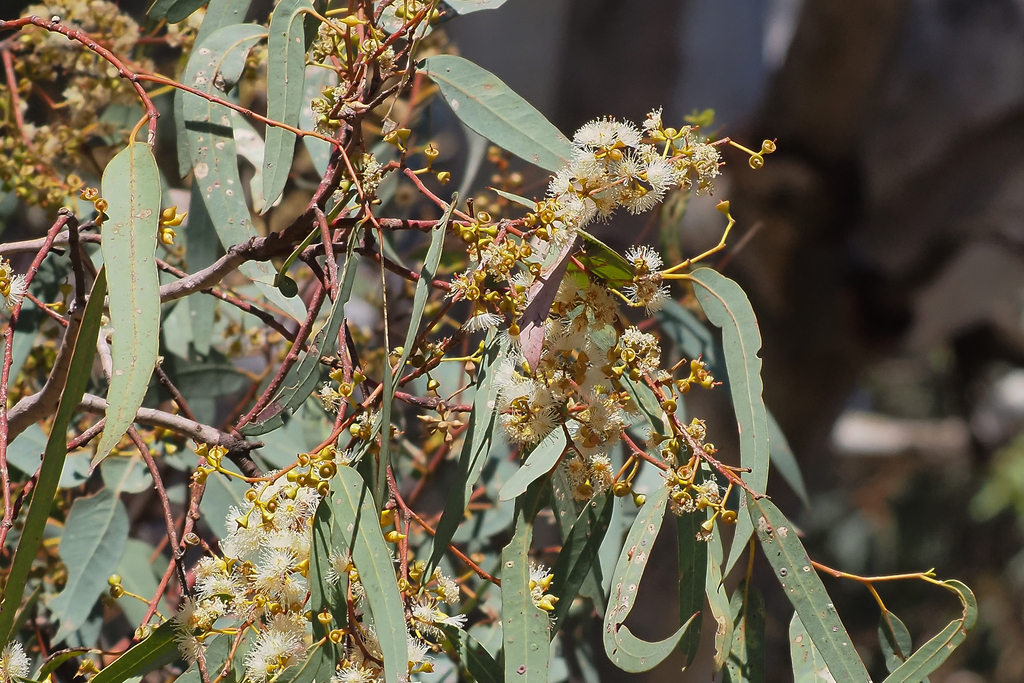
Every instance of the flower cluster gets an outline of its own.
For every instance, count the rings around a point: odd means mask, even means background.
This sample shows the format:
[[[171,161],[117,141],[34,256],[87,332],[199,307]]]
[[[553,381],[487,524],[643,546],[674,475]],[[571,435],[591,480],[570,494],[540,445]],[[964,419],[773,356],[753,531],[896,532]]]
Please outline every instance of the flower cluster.
[[[11,641],[4,648],[0,654],[0,683],[14,683],[15,679],[23,679],[28,677],[30,670],[30,661],[24,650],[20,642],[15,641]]]

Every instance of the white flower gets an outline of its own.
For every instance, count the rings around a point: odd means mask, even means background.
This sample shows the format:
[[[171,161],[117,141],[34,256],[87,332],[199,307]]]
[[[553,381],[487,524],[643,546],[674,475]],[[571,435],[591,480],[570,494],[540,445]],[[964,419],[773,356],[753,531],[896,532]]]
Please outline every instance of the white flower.
[[[347,576],[351,562],[351,557],[349,552],[332,549],[329,555],[328,562],[329,566],[327,576],[327,581],[332,584],[337,584],[343,576]]]
[[[468,334],[493,328],[504,322],[504,318],[499,315],[483,309],[479,309],[474,314],[462,327]]]
[[[610,120],[597,120],[588,123],[581,127],[576,133],[573,140],[574,144],[579,147],[597,147],[610,146],[616,141],[617,133],[617,127],[614,121]]]
[[[664,263],[658,251],[651,247],[646,245],[637,245],[629,248],[625,253],[625,259],[633,266],[635,270],[644,274],[659,271]]]
[[[657,110],[653,110],[648,114],[646,119],[643,123],[643,129],[646,131],[653,131],[662,128],[662,108],[658,108]]]
[[[330,683],[372,683],[377,679],[377,675],[372,670],[355,666],[342,667],[340,665],[330,680]]]
[[[26,678],[30,670],[30,661],[25,652],[21,643],[16,641],[12,641],[5,646],[0,657],[0,680],[4,683],[9,683],[16,678]]]
[[[27,291],[26,276],[18,274],[6,280],[0,275],[0,298],[2,298],[3,306],[9,309],[12,309],[19,305]]]

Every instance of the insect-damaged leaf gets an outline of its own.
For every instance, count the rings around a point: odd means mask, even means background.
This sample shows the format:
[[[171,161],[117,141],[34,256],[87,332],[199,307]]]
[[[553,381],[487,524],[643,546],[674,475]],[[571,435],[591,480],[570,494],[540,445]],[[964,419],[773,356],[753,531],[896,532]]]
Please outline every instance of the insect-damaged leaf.
[[[276,8],[271,17],[269,31],[267,88],[270,95],[267,104],[267,118],[296,127],[298,126],[303,105],[309,101],[304,98],[306,61],[306,50],[304,24],[309,15],[302,10],[312,10],[311,0],[283,0]],[[267,126],[263,169],[263,193],[265,201],[262,213],[274,204],[281,195],[286,185],[295,150],[295,134],[278,126]]]
[[[534,604],[529,584],[531,571],[529,553],[532,537],[532,522],[527,521],[533,516],[526,510],[525,496],[517,501],[517,508],[515,534],[501,554],[501,601],[502,629],[505,657],[505,680],[543,683],[547,681],[549,660],[549,634],[550,622],[548,614]]]
[[[691,274],[695,294],[710,321],[722,330],[724,355],[728,372],[729,387],[739,432],[741,466],[751,470],[742,478],[755,491],[764,492],[767,485],[769,462],[769,449],[767,413],[762,399],[761,360],[757,355],[761,347],[761,339],[755,315],[745,294],[735,282],[708,268],[699,268]],[[728,559],[723,573],[728,574],[745,548],[752,532],[751,518],[740,511]]]
[[[870,678],[848,634],[792,525],[769,499],[756,500],[747,493],[747,506],[756,527],[758,536],[764,553],[811,639],[837,680],[852,683],[868,683]]]
[[[710,615],[715,622],[715,632],[714,639],[715,651],[713,665],[715,671],[721,670],[724,665],[732,643],[734,625],[728,597],[724,583],[724,578],[721,570],[723,555],[722,541],[718,534],[713,534],[708,541],[707,564],[705,589],[710,609]],[[707,512],[703,517],[707,519]]]
[[[799,614],[794,613],[790,625],[789,634],[794,683],[831,683],[836,682],[830,671],[824,659],[809,636],[800,619]]]
[[[407,678],[408,658],[404,606],[391,558],[381,531],[379,516],[371,493],[358,473],[350,467],[340,467],[338,473],[339,484],[333,487],[328,503],[331,507],[333,519],[332,530],[332,541],[348,549],[365,590],[384,661],[385,683],[396,683]]]
[[[635,673],[646,671],[656,666],[670,654],[693,621],[692,617],[671,636],[661,641],[650,643],[637,638],[623,624],[632,608],[655,541],[663,522],[669,496],[669,488],[661,485],[656,492],[649,494],[630,529],[614,569],[608,603],[603,628],[603,641],[606,654],[612,662],[625,671]]]
[[[444,98],[458,118],[474,131],[521,158],[553,173],[567,164],[573,152],[572,143],[538,111],[493,74],[465,59],[454,55],[440,55],[424,59],[419,69],[437,83]]]
[[[105,426],[93,462],[94,466],[106,457],[131,425],[146,393],[159,354],[160,296],[155,253],[160,215],[161,193],[160,176],[156,161],[149,146],[141,143],[133,143],[116,155],[105,168],[102,180],[102,194],[108,201],[107,219],[102,227],[101,246],[109,284],[109,309],[114,332],[111,346],[112,367]]]

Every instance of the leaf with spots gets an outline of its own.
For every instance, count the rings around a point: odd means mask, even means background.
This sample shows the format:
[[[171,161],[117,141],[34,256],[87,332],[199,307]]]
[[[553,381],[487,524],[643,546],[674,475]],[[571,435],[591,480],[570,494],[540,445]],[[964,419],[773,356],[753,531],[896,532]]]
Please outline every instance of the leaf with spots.
[[[957,580],[949,580],[936,583],[957,595],[961,602],[963,610],[961,618],[954,620],[913,654],[885,679],[884,683],[917,683],[936,670],[965,639],[969,630],[974,626],[977,620],[978,610],[977,602],[973,593],[967,586]]]
[[[610,592],[603,627],[603,641],[606,654],[615,665],[627,672],[636,673],[646,671],[656,666],[673,651],[684,634],[694,621],[693,616],[673,634],[664,640],[652,643],[639,639],[623,624],[634,605],[641,581],[664,518],[669,497],[669,487],[659,486],[657,491],[650,494],[631,526],[613,572]]]
[[[531,564],[529,554],[533,530],[530,513],[522,497],[517,502],[515,534],[508,545],[504,547],[501,557],[501,605],[502,627],[505,657],[505,680],[529,683],[545,683],[548,675],[550,622],[548,613],[536,606],[532,599],[530,585]]]
[[[304,96],[305,85],[306,53],[304,22],[312,18],[304,11],[313,9],[310,0],[283,0],[275,9],[271,17],[269,29],[267,89],[271,95],[267,102],[267,117],[293,127],[298,126],[303,105],[309,102]],[[266,201],[261,212],[265,212],[283,193],[294,156],[296,135],[280,127],[268,126],[263,167],[263,194]]]
[[[439,55],[422,60],[418,68],[438,85],[442,96],[459,119],[474,131],[515,155],[548,171],[555,172],[567,164],[573,153],[573,147],[567,138],[538,111],[493,74],[464,58],[452,55]]]
[[[159,170],[150,146],[135,142],[117,154],[105,168],[101,182],[102,194],[109,204],[101,235],[101,246],[109,284],[109,308],[113,333],[111,348],[112,372],[108,394],[109,407],[106,412],[106,426],[92,462],[94,466],[106,457],[131,425],[147,391],[159,354],[160,296],[155,253],[162,195]]]
[[[722,329],[722,343],[728,375],[728,382],[739,433],[741,466],[751,470],[742,478],[755,491],[764,492],[767,486],[769,463],[769,435],[767,413],[762,397],[761,360],[757,354],[761,347],[761,338],[755,315],[746,295],[737,283],[708,268],[700,268],[691,273],[695,294],[711,323]],[[750,517],[741,511],[736,525],[728,560],[723,573],[727,575],[745,549],[752,532]]]
[[[329,498],[332,520],[332,543],[338,543],[334,547],[349,551],[364,588],[383,657],[385,683],[396,683],[407,678],[408,657],[404,605],[391,557],[381,531],[378,513],[371,493],[357,471],[349,467],[340,467]]]
[[[183,97],[183,113],[191,163],[199,193],[222,245],[227,249],[257,236],[249,214],[239,173],[232,112],[229,108],[187,92]],[[252,24],[235,24],[219,29],[207,38],[190,59],[183,78],[184,83],[204,92],[223,98],[237,83],[241,76],[249,50],[267,35],[266,29]],[[285,298],[274,285],[277,273],[270,262],[247,261],[238,269],[254,282],[266,298],[297,319],[303,319],[305,310],[300,298]]]
[[[801,621],[798,613],[794,613],[790,624],[789,635],[791,656],[794,678],[794,683],[837,683],[824,659],[809,636]]]
[[[758,500],[747,493],[747,506],[764,553],[812,641],[834,676],[844,683],[869,683],[870,678],[847,632],[791,523],[771,501],[765,498]]]
[[[759,590],[744,580],[737,588],[731,600],[731,613],[734,626],[733,638],[723,677],[723,683],[762,683],[765,679],[765,608],[763,598]]]
[[[707,543],[707,566],[705,576],[705,591],[708,598],[711,616],[715,623],[714,645],[715,649],[713,665],[715,671],[720,671],[724,665],[732,643],[734,624],[728,596],[724,584],[724,577],[721,569],[723,557],[723,550],[720,534],[714,533]],[[706,520],[710,513],[706,511],[704,515],[696,515],[702,522]]]

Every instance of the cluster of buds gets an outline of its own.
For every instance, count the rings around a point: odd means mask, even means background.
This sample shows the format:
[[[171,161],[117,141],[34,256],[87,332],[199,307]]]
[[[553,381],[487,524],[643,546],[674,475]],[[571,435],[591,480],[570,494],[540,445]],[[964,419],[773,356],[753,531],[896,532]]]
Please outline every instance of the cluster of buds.
[[[345,381],[343,370],[339,368],[332,371],[329,376],[331,380],[338,383],[336,390],[329,382],[325,382],[317,395],[325,409],[329,412],[336,412],[340,409],[342,404],[349,400],[355,388],[367,378],[357,370],[353,371],[351,381]]]
[[[79,199],[93,203],[97,215],[94,221],[100,227],[107,217],[105,212],[109,207],[109,203],[103,198],[99,196],[99,192],[96,188],[86,187],[80,190]]]
[[[684,379],[680,379],[675,382],[675,387],[680,394],[687,394],[695,383],[703,388],[709,389],[716,385],[714,378],[708,370],[705,363],[699,359],[693,359],[690,363],[690,376]]]
[[[187,214],[187,212],[178,215],[176,206],[166,208],[162,211],[160,216],[158,237],[160,242],[166,246],[173,246],[174,240],[177,235],[173,228],[180,226]]]

